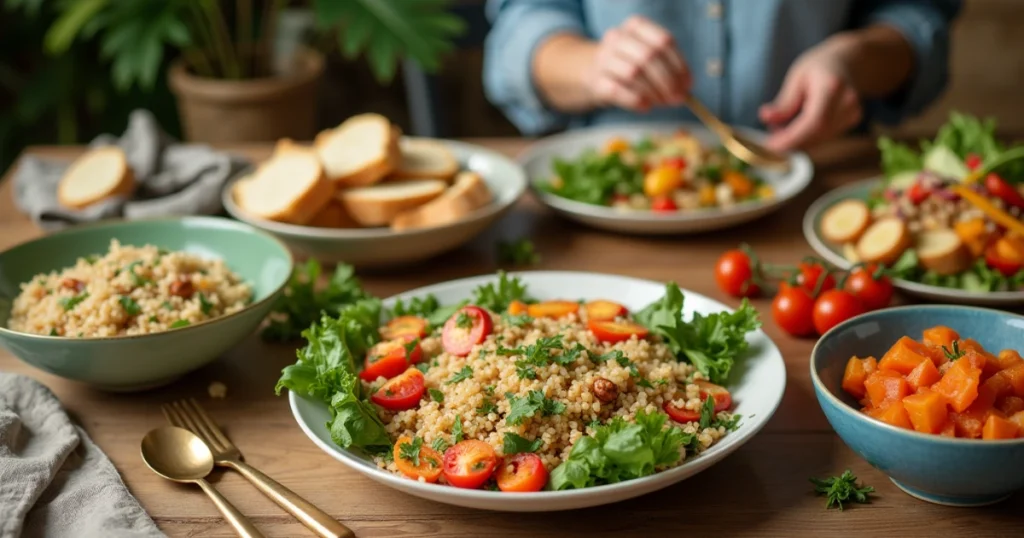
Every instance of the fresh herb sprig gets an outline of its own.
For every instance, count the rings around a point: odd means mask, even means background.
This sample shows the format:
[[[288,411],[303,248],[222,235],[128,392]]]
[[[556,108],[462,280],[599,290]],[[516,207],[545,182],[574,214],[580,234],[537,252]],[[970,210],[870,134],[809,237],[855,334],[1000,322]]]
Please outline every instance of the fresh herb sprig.
[[[318,281],[323,269],[316,259],[310,259],[305,264],[297,265],[282,295],[278,297],[268,318],[268,323],[261,334],[265,340],[276,341],[290,341],[299,338],[304,330],[320,319],[323,314],[333,317],[338,316],[342,309],[359,301],[370,298],[369,294],[363,290],[359,281],[355,276],[353,266],[339,264],[325,286],[319,288]]]
[[[876,491],[872,486],[857,486],[857,477],[847,468],[840,476],[821,479],[813,477],[809,479],[814,486],[814,492],[820,496],[827,496],[826,509],[835,507],[843,511],[843,503],[854,502],[864,504],[870,503],[869,495]]]
[[[528,266],[540,263],[541,258],[534,245],[529,239],[521,238],[513,241],[500,241],[497,246],[497,260],[500,265],[521,266]]]

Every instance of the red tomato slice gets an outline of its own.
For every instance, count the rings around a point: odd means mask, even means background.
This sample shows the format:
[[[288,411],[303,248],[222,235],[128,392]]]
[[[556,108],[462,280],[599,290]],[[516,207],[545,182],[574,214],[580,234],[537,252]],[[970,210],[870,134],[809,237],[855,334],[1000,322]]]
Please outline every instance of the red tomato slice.
[[[548,473],[539,456],[533,453],[519,453],[505,458],[498,470],[496,478],[498,488],[504,492],[531,492],[540,491],[546,484],[548,480]]]
[[[447,449],[444,454],[442,467],[443,473],[448,483],[456,487],[471,489],[479,488],[490,478],[498,464],[498,458],[494,449],[486,442],[472,439],[462,441]]]
[[[662,166],[670,167],[682,171],[687,167],[687,162],[684,158],[680,157],[671,157],[665,158],[662,162]]]
[[[417,406],[425,391],[425,381],[422,372],[415,368],[408,368],[404,373],[391,379],[378,389],[371,397],[372,402],[387,409],[397,411],[409,409]]]
[[[715,404],[714,411],[718,412],[726,410],[732,405],[731,395],[727,389],[718,385],[702,380],[697,380],[692,382],[700,387],[700,396],[703,401],[709,396],[714,400]],[[694,422],[699,421],[701,415],[700,410],[692,411],[684,408],[680,408],[673,405],[671,401],[667,401],[663,407],[664,411],[675,421],[681,423]]]
[[[647,328],[634,322],[626,321],[617,322],[611,321],[589,320],[588,327],[598,340],[603,342],[612,343],[629,340],[634,335],[639,339],[645,338],[649,332]]]
[[[418,341],[409,337],[403,337],[378,343],[368,350],[365,360],[364,369],[360,372],[359,377],[364,380],[370,382],[382,377],[389,379],[401,374],[412,364],[419,362],[422,358],[422,350]]]
[[[442,330],[442,346],[445,352],[458,356],[467,356],[474,346],[483,342],[493,329],[493,322],[489,312],[477,306],[467,306],[462,308],[447,320]]]
[[[700,412],[677,407],[669,401],[664,404],[663,408],[672,420],[681,423],[695,422],[700,420]]]
[[[1000,252],[998,242],[990,245],[986,248],[985,255],[986,264],[990,267],[998,271],[1005,276],[1009,277],[1014,275],[1021,270],[1024,266],[1020,261],[1006,258]]]
[[[389,321],[380,330],[381,335],[384,340],[390,340],[401,337],[408,336],[415,338],[421,338],[427,336],[429,324],[427,320],[417,316],[409,315],[394,318]]]
[[[1013,206],[1020,208],[1024,208],[1024,197],[1018,192],[1016,188],[1004,180],[998,175],[994,173],[989,173],[984,180],[985,189],[993,196],[999,198],[1007,204]]]
[[[602,321],[607,320],[612,320],[618,317],[628,315],[628,309],[624,306],[614,302],[603,300],[597,300],[586,303],[584,307],[588,320]]]
[[[578,302],[566,301],[547,301],[528,305],[527,313],[534,318],[560,318],[568,315],[577,313],[580,306]]]
[[[395,444],[393,450],[393,458],[398,470],[408,477],[415,480],[422,478],[429,483],[437,482],[442,472],[442,455],[428,446],[424,445],[420,447],[418,457],[419,461],[418,466],[415,460],[410,460],[402,457],[401,446],[413,444],[413,440],[407,436],[402,436]]]
[[[651,204],[651,210],[655,212],[673,212],[679,209],[678,207],[671,198],[664,196],[660,196],[652,199]]]

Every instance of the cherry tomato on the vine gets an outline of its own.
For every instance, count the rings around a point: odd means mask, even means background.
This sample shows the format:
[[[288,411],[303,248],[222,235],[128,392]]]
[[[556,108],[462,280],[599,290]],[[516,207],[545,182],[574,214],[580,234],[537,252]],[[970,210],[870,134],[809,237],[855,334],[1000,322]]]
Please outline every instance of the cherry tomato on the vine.
[[[875,310],[887,307],[890,303],[894,292],[893,285],[889,277],[883,274],[875,278],[877,267],[871,265],[855,269],[848,277],[843,288],[856,296],[867,310]]]
[[[736,249],[725,252],[717,261],[715,269],[715,279],[717,284],[722,291],[734,297],[754,297],[760,294],[760,288],[754,281],[754,268],[748,254],[742,250]]]
[[[857,297],[848,291],[835,289],[822,293],[815,302],[813,313],[813,321],[816,331],[822,335],[835,326],[847,320],[866,312],[865,307]]]
[[[780,288],[772,303],[772,315],[776,324],[788,334],[799,337],[812,335],[815,331],[814,318],[814,311],[815,301],[810,292],[802,286],[791,286],[784,282]]]
[[[829,271],[821,263],[813,262],[801,262],[798,266],[797,282],[808,291],[813,292],[817,291],[822,292],[830,289],[834,289],[836,285],[836,280],[830,273],[823,277],[821,276]],[[820,289],[818,286],[820,280],[821,284]]]

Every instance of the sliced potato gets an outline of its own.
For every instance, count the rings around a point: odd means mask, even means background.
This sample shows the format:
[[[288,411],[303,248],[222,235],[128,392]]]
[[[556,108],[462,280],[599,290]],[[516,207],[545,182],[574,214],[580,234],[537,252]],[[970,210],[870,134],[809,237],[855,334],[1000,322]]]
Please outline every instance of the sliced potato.
[[[858,263],[861,261],[857,253],[856,247],[856,243],[844,243],[842,253],[845,259],[852,263]]]
[[[821,224],[821,233],[826,240],[839,244],[857,241],[871,223],[871,215],[867,204],[860,200],[845,200],[829,208],[822,217]]]
[[[972,256],[969,248],[953,230],[947,229],[937,229],[921,232],[917,237],[915,247],[921,263],[924,267],[941,275],[951,275],[958,274],[968,269],[972,262]]]
[[[862,262],[889,264],[895,262],[912,243],[912,237],[905,223],[900,219],[893,217],[877,220],[866,229],[857,242],[856,253]]]

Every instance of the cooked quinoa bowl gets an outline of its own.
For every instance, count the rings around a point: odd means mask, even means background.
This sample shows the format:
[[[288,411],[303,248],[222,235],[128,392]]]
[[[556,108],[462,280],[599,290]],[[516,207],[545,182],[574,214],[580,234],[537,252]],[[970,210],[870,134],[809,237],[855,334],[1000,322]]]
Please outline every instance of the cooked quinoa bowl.
[[[241,223],[218,218],[189,217],[180,219],[108,222],[74,227],[16,246],[0,254],[0,344],[24,361],[59,376],[114,390],[136,390],[165,383],[220,356],[259,326],[291,275],[292,259],[285,246],[269,236]]]
[[[373,346],[360,355],[350,390],[318,395],[302,382],[302,373],[333,338],[330,319],[314,326],[306,336],[313,345],[300,352],[300,362],[285,369],[279,388],[289,388],[293,412],[302,429],[323,451],[379,482],[411,494],[456,505],[508,511],[548,511],[598,505],[637,496],[685,479],[725,457],[756,433],[774,412],[784,390],[785,370],[779,351],[756,326],[756,316],[747,306],[734,313],[710,299],[663,284],[615,276],[580,273],[541,272],[471,278],[424,288],[384,301]],[[710,354],[703,360],[680,360],[678,350],[660,330],[646,327],[670,325],[685,333],[697,325],[720,325],[733,337],[728,343],[738,353]],[[523,303],[507,301],[518,285],[524,287]],[[409,321],[423,314],[426,325]],[[414,359],[403,366],[394,356]],[[353,324],[341,332],[351,338]]]

